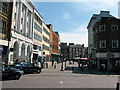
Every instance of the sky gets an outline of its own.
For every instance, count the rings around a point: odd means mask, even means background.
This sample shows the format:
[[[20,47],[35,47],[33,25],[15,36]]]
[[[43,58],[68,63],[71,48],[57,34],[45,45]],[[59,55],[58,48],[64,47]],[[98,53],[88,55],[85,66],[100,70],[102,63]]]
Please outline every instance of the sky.
[[[41,15],[42,16],[45,23],[48,24],[52,24],[53,26],[53,31],[58,31],[59,34],[61,39],[61,42],[71,43],[80,44],[84,44],[86,48],[88,45],[88,33],[87,26],[93,14],[99,14],[101,10],[104,11],[110,11],[110,14],[116,17],[118,17],[118,0],[106,0],[102,1],[96,0],[80,0],[72,2],[74,1],[72,0],[63,0],[63,2],[59,1],[58,2],[54,0],[44,0],[44,3],[43,0],[34,0],[33,4],[37,10]]]

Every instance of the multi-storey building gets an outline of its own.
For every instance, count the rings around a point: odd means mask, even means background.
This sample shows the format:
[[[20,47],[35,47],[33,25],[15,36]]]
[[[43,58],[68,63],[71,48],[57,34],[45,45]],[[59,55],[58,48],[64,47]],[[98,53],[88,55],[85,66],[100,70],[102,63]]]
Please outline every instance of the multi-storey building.
[[[67,43],[63,43],[62,41],[61,46],[61,53],[60,53],[63,58],[68,59],[69,57],[68,58],[69,55],[69,51],[68,53],[69,49],[69,46],[68,48]]]
[[[50,24],[46,26],[50,29],[50,44],[49,51],[50,55],[49,53],[50,56],[49,59],[52,60],[52,41],[53,35],[52,34],[53,28],[52,24]]]
[[[60,40],[58,32],[56,32],[52,31],[52,36],[53,34],[52,38],[53,36],[52,41],[52,59],[56,61],[59,61],[59,54],[60,56],[59,49],[59,38]]]
[[[76,57],[80,57],[80,56],[84,57],[85,53],[85,50],[84,45],[77,44],[75,45],[69,45],[69,59],[74,59]]]
[[[36,9],[34,9],[34,15],[33,28],[33,59],[36,63],[37,61],[41,62],[40,59],[41,61],[42,53],[42,33],[43,25],[42,27],[43,19],[41,15],[40,15]]]
[[[96,22],[100,19],[102,18],[100,17],[114,17],[108,13],[111,13],[108,11],[101,11],[100,14],[93,14],[93,16],[91,18],[87,27],[88,31],[88,55],[89,57],[92,56],[92,58],[96,58],[94,57],[95,55],[94,54],[96,53],[94,53],[96,49],[94,46],[94,41],[93,36],[94,38],[93,32],[93,28]]]
[[[98,20],[94,26],[93,30],[94,32],[94,42],[96,50],[96,56],[98,65],[98,69],[101,69],[102,66],[100,65],[104,64],[107,71],[107,69],[109,69],[115,71],[117,70],[114,70],[118,67],[120,60],[120,36],[119,38],[120,32],[120,20],[114,17],[100,17],[102,18]]]
[[[43,36],[42,47],[42,55],[47,56],[47,58],[45,59],[49,60],[49,58],[48,58],[50,54],[49,53],[50,42],[49,44],[50,40],[50,30],[44,22],[43,23],[43,33],[42,31]]]
[[[11,35],[12,33],[11,38],[10,46],[9,61],[10,63],[15,62],[16,59],[23,60],[23,59],[32,62],[32,53],[33,49],[32,51],[33,43],[33,13],[34,7],[31,2],[27,2],[26,0],[21,0],[21,2],[17,2],[17,0],[13,0],[13,4],[12,19],[12,24]]]
[[[9,51],[8,46],[9,48],[9,43],[11,36],[10,38],[11,28],[11,22],[12,12],[12,8],[13,6],[11,2],[7,2],[6,0],[3,2],[0,1],[0,61],[2,61],[6,63],[8,63],[8,55]]]

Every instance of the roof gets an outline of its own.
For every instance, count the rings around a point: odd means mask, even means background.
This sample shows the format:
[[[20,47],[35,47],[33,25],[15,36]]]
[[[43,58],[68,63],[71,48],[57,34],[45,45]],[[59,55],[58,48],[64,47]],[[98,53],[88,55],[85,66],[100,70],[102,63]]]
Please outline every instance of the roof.
[[[90,20],[87,27],[87,30],[94,19],[97,20],[98,17],[98,21],[101,17],[112,17],[116,18],[110,14],[110,11],[100,11],[100,14],[93,14],[93,15]]]

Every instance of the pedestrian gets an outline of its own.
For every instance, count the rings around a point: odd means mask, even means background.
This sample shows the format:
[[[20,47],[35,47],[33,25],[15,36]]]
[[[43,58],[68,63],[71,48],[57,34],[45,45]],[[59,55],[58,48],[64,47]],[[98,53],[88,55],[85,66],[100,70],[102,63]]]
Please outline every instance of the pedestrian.
[[[54,64],[54,60],[52,58],[52,67]]]

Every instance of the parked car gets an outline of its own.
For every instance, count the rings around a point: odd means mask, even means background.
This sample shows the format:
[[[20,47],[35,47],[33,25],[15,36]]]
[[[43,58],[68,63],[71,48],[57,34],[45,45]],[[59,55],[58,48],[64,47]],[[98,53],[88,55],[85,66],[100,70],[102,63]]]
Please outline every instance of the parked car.
[[[23,72],[24,73],[36,73],[34,72],[39,73],[41,72],[41,68],[34,65],[29,62],[22,62],[18,64],[15,64],[15,63],[9,66],[13,67],[17,69],[21,69]]]
[[[1,74],[0,74],[3,80],[5,78],[10,78],[14,79],[19,80],[22,74],[22,71],[18,69],[16,69],[12,67],[11,67],[8,65],[4,63],[1,64],[2,67],[0,67],[1,71],[0,69],[1,73],[0,71]]]

